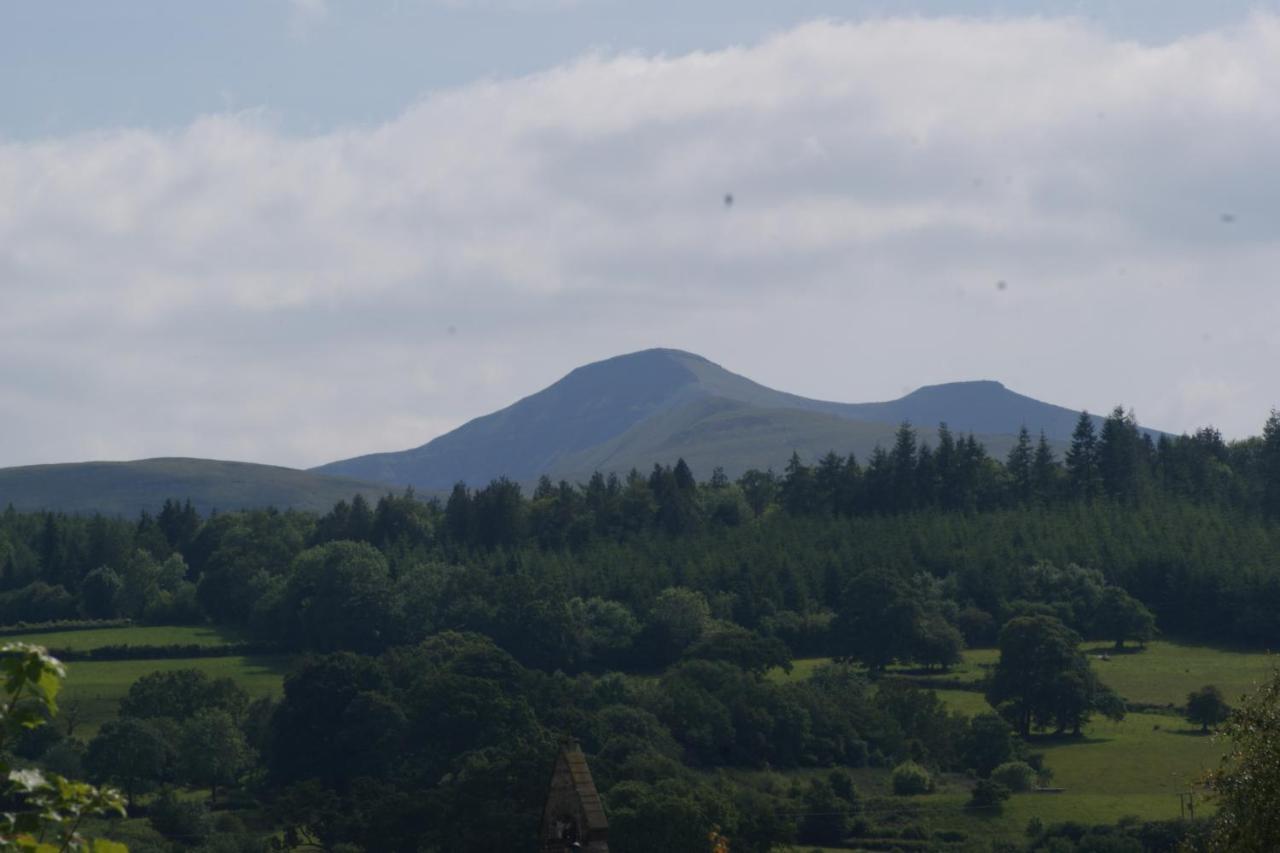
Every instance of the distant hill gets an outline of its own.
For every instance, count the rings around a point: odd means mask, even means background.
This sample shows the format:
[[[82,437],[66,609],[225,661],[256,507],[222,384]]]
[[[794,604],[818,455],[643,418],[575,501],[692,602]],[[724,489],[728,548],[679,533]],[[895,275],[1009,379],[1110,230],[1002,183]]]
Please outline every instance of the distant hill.
[[[1061,450],[1080,413],[1018,394],[991,380],[926,386],[898,400],[860,404],[815,400],[771,389],[730,372],[700,356],[676,350],[652,349],[582,366],[549,387],[495,413],[478,418],[418,448],[346,459],[316,468],[315,472],[434,491],[443,490],[460,480],[476,486],[502,475],[527,484],[543,474],[580,481],[596,470],[622,472],[684,457],[700,478],[720,464],[731,477],[751,467],[781,469],[793,451],[810,461],[830,450],[853,452],[864,461],[877,444],[888,448],[898,424],[908,419],[927,439],[943,420],[958,434],[974,433],[994,454],[1005,454],[1022,424],[1036,435],[1042,430]]]
[[[188,500],[202,513],[271,506],[327,512],[340,499],[350,500],[357,492],[374,499],[389,490],[386,486],[281,467],[248,463],[182,458],[160,458],[129,462],[95,462],[26,466],[0,469],[0,509],[11,504],[18,510],[53,510],[74,513],[99,512],[110,515],[135,516],[142,511],[157,512],[168,498]]]

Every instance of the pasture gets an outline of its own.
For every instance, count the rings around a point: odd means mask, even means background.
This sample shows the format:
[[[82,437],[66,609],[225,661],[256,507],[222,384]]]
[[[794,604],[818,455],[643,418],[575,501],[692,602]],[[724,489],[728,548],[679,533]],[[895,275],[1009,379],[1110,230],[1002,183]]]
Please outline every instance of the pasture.
[[[108,646],[154,646],[187,645],[213,647],[244,641],[241,634],[228,628],[209,626],[127,626],[129,627],[95,628],[84,630],[54,631],[17,635],[10,637],[0,636],[0,642],[9,641],[40,645],[52,650],[85,651]]]
[[[961,777],[943,777],[936,793],[907,799],[890,796],[885,771],[859,771],[860,788],[871,796],[868,816],[875,820],[877,810],[912,813],[936,830],[960,830],[973,836],[1017,838],[1033,816],[1046,824],[1064,821],[1111,823],[1130,816],[1146,820],[1172,819],[1181,816],[1180,794],[1192,790],[1205,772],[1217,766],[1225,747],[1216,737],[1202,735],[1179,713],[1189,692],[1207,684],[1217,685],[1232,704],[1270,675],[1277,659],[1269,655],[1159,640],[1141,651],[1115,652],[1109,645],[1087,644],[1084,648],[1101,679],[1137,708],[1119,723],[1100,718],[1091,721],[1081,738],[1034,736],[1028,745],[1053,772],[1052,785],[1063,792],[1015,794],[998,814],[967,811],[968,785]],[[949,686],[936,692],[953,709],[968,716],[990,710],[980,690],[953,688],[954,684],[977,687],[999,657],[996,649],[967,650],[964,662],[945,674],[891,668],[890,675],[922,682],[943,681]],[[806,678],[827,659],[796,660],[791,675],[775,669],[768,677],[778,681]],[[1198,814],[1212,807],[1199,800]]]
[[[119,701],[138,678],[153,672],[192,668],[206,673],[212,678],[231,678],[253,698],[281,694],[284,677],[292,660],[285,655],[229,656],[215,657],[66,662],[67,677],[59,697],[60,725],[74,724],[77,737],[91,739],[101,724],[115,716]],[[219,646],[240,641],[238,633],[221,628],[194,626],[131,626],[77,631],[53,631],[11,637],[12,641],[41,645],[53,650],[88,651],[96,648],[127,645],[137,647],[178,645]]]
[[[1117,653],[1107,644],[1087,644],[1083,647],[1100,679],[1129,702],[1148,706],[1183,707],[1190,692],[1207,684],[1217,685],[1229,703],[1237,704],[1242,696],[1253,691],[1259,683],[1267,679],[1280,658],[1264,652],[1240,651],[1166,641],[1148,643],[1146,650],[1130,649]],[[965,665],[957,673],[976,677],[999,658],[996,649],[977,649],[965,651]]]
[[[58,700],[62,710],[61,723],[74,714],[77,736],[86,739],[91,737],[102,724],[116,715],[118,703],[136,679],[153,672],[196,668],[212,678],[231,678],[254,699],[269,695],[281,696],[284,676],[288,671],[291,659],[286,656],[232,656],[226,657],[182,659],[72,662],[67,664],[67,678]]]

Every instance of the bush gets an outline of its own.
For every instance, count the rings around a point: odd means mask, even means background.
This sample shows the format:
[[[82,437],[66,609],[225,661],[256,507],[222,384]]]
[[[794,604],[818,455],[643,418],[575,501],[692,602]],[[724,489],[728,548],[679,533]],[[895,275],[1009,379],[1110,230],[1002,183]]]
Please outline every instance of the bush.
[[[990,780],[979,780],[972,792],[971,797],[966,807],[975,810],[983,810],[995,813],[1001,812],[1004,801],[1012,795],[1010,789],[1001,783]]]
[[[70,738],[66,738],[59,741],[46,750],[40,760],[40,764],[47,770],[68,778],[81,778],[85,775],[83,766],[84,746],[81,742]]]
[[[892,785],[894,794],[904,796],[923,794],[931,792],[934,787],[933,779],[926,769],[913,761],[906,761],[894,768],[892,772]]]
[[[20,621],[15,624],[0,626],[0,636],[8,637],[56,631],[63,632],[125,627],[130,627],[134,623],[129,619],[107,619],[105,620],[61,620],[38,622],[30,622]]]
[[[181,840],[192,845],[204,842],[211,833],[213,828],[208,810],[202,802],[191,801],[179,799],[172,789],[166,789],[155,798],[149,809],[150,822],[155,829],[168,838]]]
[[[55,650],[59,658],[67,662],[179,659],[223,657],[273,654],[279,652],[279,647],[273,644],[256,642],[241,642],[216,645],[187,644],[143,645],[117,644],[79,650]]]
[[[990,776],[991,781],[1002,784],[1012,792],[1025,792],[1031,789],[1036,778],[1036,772],[1029,764],[1019,761],[1011,761],[1002,764],[993,770]]]

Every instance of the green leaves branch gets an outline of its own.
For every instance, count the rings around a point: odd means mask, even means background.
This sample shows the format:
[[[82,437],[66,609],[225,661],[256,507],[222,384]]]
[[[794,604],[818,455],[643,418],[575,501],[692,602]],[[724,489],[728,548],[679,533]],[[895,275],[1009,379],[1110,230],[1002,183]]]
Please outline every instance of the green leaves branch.
[[[12,738],[22,730],[44,726],[57,712],[57,697],[66,674],[64,665],[41,647],[20,643],[0,644],[0,676],[3,680],[3,695],[0,699],[0,789],[6,800],[19,802],[19,809],[0,813],[0,852],[47,853],[127,853],[127,847],[116,842],[82,837],[79,830],[84,819],[92,815],[125,814],[124,802],[119,792],[107,787],[100,788],[33,769],[14,769],[9,766],[5,750]]]

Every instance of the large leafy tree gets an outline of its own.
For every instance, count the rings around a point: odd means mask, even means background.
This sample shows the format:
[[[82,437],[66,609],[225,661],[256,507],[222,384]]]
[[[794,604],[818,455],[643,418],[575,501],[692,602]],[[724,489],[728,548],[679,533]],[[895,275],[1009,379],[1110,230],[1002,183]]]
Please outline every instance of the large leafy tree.
[[[203,671],[192,668],[153,672],[136,680],[120,703],[120,717],[142,719],[168,718],[180,722],[187,720],[202,710],[219,710],[237,718],[243,714],[248,704],[248,694],[230,678],[212,679]]]
[[[1099,683],[1086,658],[1078,651],[1079,635],[1051,616],[1036,615],[1014,618],[1001,631],[999,642],[1000,656],[987,692],[988,701],[1000,710],[1022,736],[1029,735],[1033,727],[1079,731],[1092,712],[1101,710],[1109,714],[1122,716],[1123,710],[1112,694]]]
[[[295,562],[284,593],[283,612],[287,618],[287,637],[302,648],[319,651],[347,650],[368,652],[380,650],[392,642],[396,623],[392,581],[385,557],[372,545],[339,540],[304,551]]]
[[[658,595],[649,613],[647,629],[655,653],[660,662],[669,662],[675,659],[701,637],[710,620],[710,608],[703,593],[680,587],[673,587],[664,590]]]
[[[918,602],[913,598],[909,586],[895,574],[889,571],[872,569],[856,575],[845,588],[842,598],[842,605],[833,626],[836,642],[844,655],[860,661],[873,669],[882,670],[895,660],[912,658],[917,623],[921,616]]]
[[[243,772],[251,766],[253,757],[243,734],[233,718],[223,711],[209,709],[200,711],[182,726],[179,754],[183,776],[191,783],[209,788],[211,802],[216,802],[218,787],[234,785]]]
[[[1231,710],[1219,689],[1213,685],[1207,685],[1190,693],[1186,705],[1186,714],[1188,721],[1201,726],[1201,732],[1207,735],[1209,727],[1218,725],[1230,717]]]
[[[1222,767],[1209,779],[1217,804],[1210,849],[1240,853],[1269,853],[1280,847],[1280,671],[1247,700],[1223,728],[1232,743]]]
[[[1114,641],[1116,649],[1123,649],[1126,640],[1133,640],[1143,644],[1154,637],[1156,632],[1155,617],[1147,607],[1120,587],[1106,586],[1103,591],[1094,618],[1095,630],[1103,637]]]
[[[125,792],[129,807],[132,808],[136,794],[145,793],[155,787],[173,766],[176,759],[176,744],[172,743],[162,728],[151,721],[126,717],[105,723],[88,745],[84,761],[91,778],[119,785]]]

